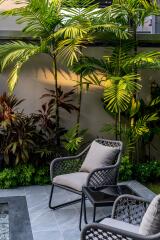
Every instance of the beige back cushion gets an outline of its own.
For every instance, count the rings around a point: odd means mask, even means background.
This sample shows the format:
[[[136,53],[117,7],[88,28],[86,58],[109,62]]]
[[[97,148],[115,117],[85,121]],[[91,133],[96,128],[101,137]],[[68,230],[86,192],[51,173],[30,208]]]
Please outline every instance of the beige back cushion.
[[[93,141],[84,161],[80,170],[80,171],[85,172],[90,172],[96,169],[97,168],[101,168],[110,165],[112,165],[115,161],[120,150],[117,148],[110,147],[102,145],[95,141]]]
[[[145,235],[150,235],[160,233],[160,195],[157,195],[152,201],[149,206],[144,216],[140,225],[139,232],[140,234]]]

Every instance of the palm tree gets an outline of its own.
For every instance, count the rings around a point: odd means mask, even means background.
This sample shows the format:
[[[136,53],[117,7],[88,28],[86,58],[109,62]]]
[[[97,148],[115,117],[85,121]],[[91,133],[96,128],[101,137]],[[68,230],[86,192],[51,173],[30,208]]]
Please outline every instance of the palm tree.
[[[97,7],[97,4],[93,4],[92,0],[73,0],[69,1],[65,0],[51,0],[53,1],[45,0],[23,0],[24,6],[9,10],[2,13],[3,15],[10,16],[18,16],[17,23],[20,24],[24,23],[25,25],[23,32],[33,37],[36,41],[36,43],[27,43],[23,41],[14,41],[0,45],[1,70],[3,71],[7,66],[13,63],[14,65],[8,79],[9,88],[10,92],[13,92],[17,82],[21,68],[32,56],[42,53],[48,54],[53,59],[53,70],[55,83],[56,101],[56,132],[58,132],[59,126],[59,122],[58,91],[58,59],[60,58],[66,61],[68,65],[72,65],[73,61],[78,61],[78,56],[82,55],[81,49],[94,39],[93,35],[98,30],[106,30],[114,33],[120,37],[127,38],[127,32],[121,26],[111,22],[100,24],[99,20],[95,20],[97,16],[100,16],[101,12]],[[57,136],[57,143],[59,144],[60,140]]]
[[[135,54],[131,52],[133,46],[130,41],[129,44],[119,46],[112,49],[112,54],[105,56],[101,59],[92,58],[86,57],[85,61],[86,63],[83,71],[87,72],[92,71],[82,84],[91,85],[96,85],[103,86],[104,90],[104,100],[106,109],[115,114],[116,116],[115,126],[116,130],[116,139],[118,131],[120,139],[121,137],[121,113],[126,111],[129,107],[133,98],[134,98],[134,93],[139,91],[142,86],[138,83],[141,79],[141,76],[132,70],[136,68],[138,69],[149,68],[154,66],[159,68],[159,61],[160,53],[156,51],[143,52]]]
[[[127,27],[116,23],[111,20],[106,22],[102,21],[101,14],[103,14],[102,10],[95,9],[98,7],[98,4],[93,4],[94,0],[74,0],[72,1],[67,1],[66,5],[69,6],[68,16],[72,15],[73,19],[73,24],[77,24],[77,26],[81,26],[83,29],[83,35],[84,33],[87,35],[91,42],[93,42],[96,37],[97,32],[101,31],[106,32],[106,31],[112,33],[117,37],[121,39],[128,39],[129,34],[125,31]],[[78,55],[76,61],[73,62],[73,64],[70,64],[70,69],[79,76],[78,91],[78,108],[79,108],[77,116],[77,134],[79,131],[80,122],[81,106],[82,101],[83,81],[83,77],[84,77],[92,71],[92,69],[85,68],[87,63],[82,53],[84,51],[82,51],[84,46],[80,43],[79,46],[81,54]],[[64,30],[62,29],[63,30],[58,33],[63,34]],[[85,70],[88,69],[87,71]]]
[[[132,35],[132,37],[135,43],[134,47],[135,51],[135,55],[137,52],[137,30],[138,26],[143,25],[144,25],[146,17],[153,15],[160,15],[160,8],[157,2],[157,0],[149,1],[151,0],[113,0],[112,5],[108,7],[107,7],[103,10],[103,14],[101,16],[105,22],[105,20],[107,21],[112,19],[116,22],[126,25],[128,25],[128,30]]]

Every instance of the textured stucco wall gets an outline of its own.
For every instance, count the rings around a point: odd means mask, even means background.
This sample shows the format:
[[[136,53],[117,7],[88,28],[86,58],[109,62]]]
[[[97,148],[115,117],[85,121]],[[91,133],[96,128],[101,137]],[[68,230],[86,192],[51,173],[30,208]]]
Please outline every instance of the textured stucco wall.
[[[15,93],[18,98],[25,98],[26,100],[22,105],[26,113],[35,112],[40,106],[42,102],[40,99],[41,95],[45,92],[45,88],[54,88],[54,77],[52,73],[52,63],[49,57],[43,54],[42,54],[39,56],[35,57],[24,66],[21,72],[20,76],[19,81],[15,90]],[[112,123],[113,121],[112,117],[106,114],[103,108],[101,100],[102,93],[102,89],[94,87],[91,87],[89,92],[84,91],[83,96],[82,105],[81,124],[82,128],[88,128],[91,135],[96,136],[100,136],[100,128],[106,123]],[[77,76],[71,73],[63,66],[59,65],[60,70],[58,75],[59,83],[66,91],[73,88],[75,84],[76,84],[74,80],[77,80]],[[62,115],[62,124],[68,127],[72,126],[76,119],[76,114],[69,115],[69,114],[63,111]],[[9,69],[0,75],[0,94],[7,89],[7,78]],[[99,57],[97,56],[101,56],[104,51],[103,48],[94,49],[96,48],[91,48],[87,50],[89,55]],[[75,104],[77,100],[75,95]]]

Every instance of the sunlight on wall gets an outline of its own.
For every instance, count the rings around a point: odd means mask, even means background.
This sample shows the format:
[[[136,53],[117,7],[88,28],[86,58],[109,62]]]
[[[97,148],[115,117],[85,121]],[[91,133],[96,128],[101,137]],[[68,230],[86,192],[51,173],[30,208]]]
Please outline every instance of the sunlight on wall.
[[[58,79],[59,85],[64,85],[66,87],[72,87],[76,85],[78,80],[78,76],[72,73],[69,73],[64,70],[65,69],[60,68],[58,74]],[[38,69],[37,71],[37,75],[36,77],[37,81],[42,83],[43,84],[54,85],[54,74],[47,68],[43,69]]]

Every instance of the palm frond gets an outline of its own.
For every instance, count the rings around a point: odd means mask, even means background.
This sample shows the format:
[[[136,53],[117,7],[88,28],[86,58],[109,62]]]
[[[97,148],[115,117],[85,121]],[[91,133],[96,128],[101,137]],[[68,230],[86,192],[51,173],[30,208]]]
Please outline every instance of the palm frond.
[[[50,35],[50,32],[57,27],[61,20],[61,15],[60,10],[58,6],[61,5],[61,1],[56,1],[40,0],[42,1],[36,0],[31,0],[29,1],[25,1],[25,6],[23,7],[12,9],[8,11],[5,11],[1,14],[6,15],[17,16],[17,23],[20,24],[25,24],[25,26],[23,29],[24,32],[31,35],[33,37],[39,37],[43,38]]]
[[[138,122],[137,120],[136,124],[132,130],[135,136],[134,137],[136,136],[139,137],[143,135],[144,133],[148,133],[150,130],[148,126],[147,125],[149,122],[156,121],[159,119],[158,116],[158,114],[156,113],[152,114],[146,115],[142,118],[138,119]]]
[[[122,64],[124,64],[124,68],[129,67],[134,65],[135,66],[139,68],[141,68],[147,64],[147,66],[148,68],[151,64],[152,68],[153,66],[158,64],[156,63],[160,61],[160,52],[158,51],[150,51],[148,52],[141,52],[137,54],[135,55],[137,56],[128,57],[127,61],[124,63]]]
[[[57,55],[61,60],[66,62],[68,66],[71,66],[75,61],[77,62],[79,57],[82,56],[82,52],[80,48],[84,43],[85,45],[85,40],[82,38],[78,38],[74,39],[68,39],[60,41],[58,46],[56,50]]]
[[[30,56],[34,55],[40,51],[40,47],[36,45],[30,43],[26,43],[22,41],[14,41],[0,45],[0,56],[1,70],[2,70],[10,64],[15,62],[16,61],[27,58],[25,59],[27,60]]]
[[[154,106],[158,104],[160,104],[160,97],[158,97],[154,99],[150,102],[149,106]]]
[[[106,103],[106,107],[109,111],[117,113],[120,111],[125,111],[128,107],[131,101],[131,99],[135,91],[137,91],[141,89],[141,85],[134,81],[136,80],[140,80],[140,79],[139,75],[132,74],[128,74],[122,77],[109,76],[108,79],[110,81],[110,85],[104,89],[104,102]]]
[[[17,82],[18,78],[21,68],[23,65],[25,63],[33,56],[37,54],[41,51],[41,46],[37,46],[29,43],[27,43],[20,41],[16,41],[12,42],[0,45],[0,56],[1,70],[2,70],[8,66],[13,63],[15,64],[9,76],[9,78],[8,80],[10,93],[12,93],[14,89]],[[15,63],[16,61],[16,65]]]
[[[120,26],[119,24],[112,22],[108,23],[102,24],[93,25],[91,28],[92,31],[95,30],[107,31],[115,34],[118,39],[128,39],[130,35],[131,34],[127,31],[126,31],[128,27],[129,26]]]
[[[55,38],[61,38],[63,37],[64,39],[71,38],[69,39],[79,37],[84,38],[82,37],[86,36],[87,32],[85,28],[83,30],[81,26],[82,25],[68,25],[70,26],[63,27],[58,30],[53,36]]]

